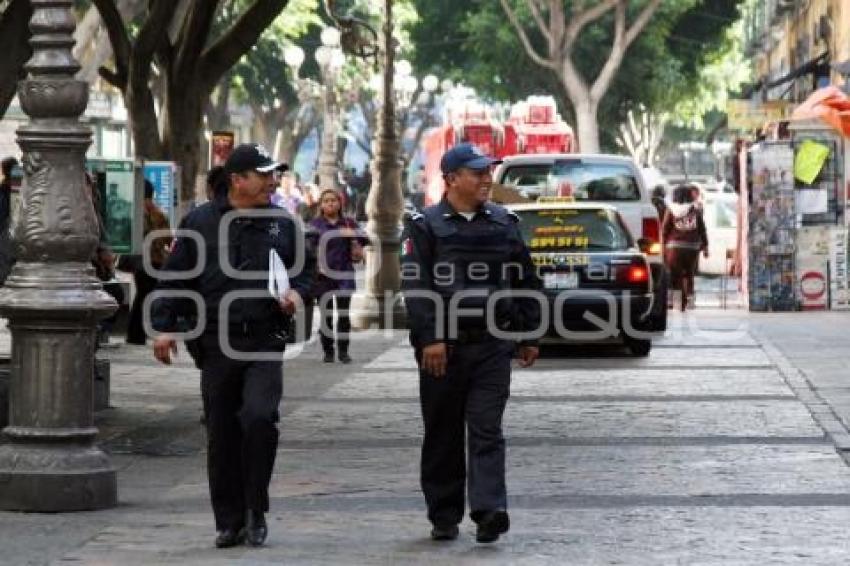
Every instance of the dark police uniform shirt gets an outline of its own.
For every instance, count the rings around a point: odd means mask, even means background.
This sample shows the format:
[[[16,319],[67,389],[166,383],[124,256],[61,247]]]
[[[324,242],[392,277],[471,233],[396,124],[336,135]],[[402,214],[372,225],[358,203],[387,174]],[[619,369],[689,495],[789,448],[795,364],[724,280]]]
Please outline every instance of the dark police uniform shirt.
[[[227,234],[229,244],[219,242],[219,231],[225,214],[233,210],[226,197],[222,196],[200,206],[187,214],[178,229],[198,232],[205,246],[206,260],[202,273],[193,279],[160,280],[156,290],[194,290],[204,298],[208,331],[223,323],[219,319],[219,307],[228,292],[252,290],[261,292],[258,297],[236,299],[229,305],[227,322],[230,327],[242,327],[250,330],[284,325],[286,320],[277,300],[268,293],[269,251],[275,249],[287,269],[291,288],[298,292],[306,304],[316,262],[312,250],[306,246],[304,235],[290,218],[279,215],[267,217],[236,216],[229,224]],[[158,298],[152,305],[152,327],[159,332],[172,332],[178,330],[180,318],[195,315],[193,302],[177,298]],[[163,269],[167,271],[188,271],[196,267],[199,259],[196,240],[179,233],[174,245]],[[224,245],[231,267],[240,271],[256,271],[261,277],[246,280],[234,278],[225,274],[220,264],[219,253]],[[302,245],[304,257],[303,267],[297,272],[292,270],[296,260],[296,245]],[[270,206],[254,210],[281,210]]]
[[[486,314],[463,315],[462,309],[481,309],[486,312],[487,302],[494,292],[509,289],[539,291],[542,286],[518,227],[519,217],[502,207],[491,203],[484,204],[470,220],[454,210],[445,198],[436,205],[427,208],[420,214],[415,214],[408,220],[402,242],[402,281],[412,342],[417,348],[446,339],[450,315],[449,306],[452,296],[461,291],[476,292],[461,299],[453,309],[458,315],[458,329],[474,331],[477,335],[486,330]],[[537,329],[540,322],[540,303],[532,297],[512,296],[508,294],[494,303],[495,322],[501,330],[528,331]],[[416,291],[429,291],[438,294],[440,301],[417,295]],[[443,310],[442,338],[437,328],[438,308]]]

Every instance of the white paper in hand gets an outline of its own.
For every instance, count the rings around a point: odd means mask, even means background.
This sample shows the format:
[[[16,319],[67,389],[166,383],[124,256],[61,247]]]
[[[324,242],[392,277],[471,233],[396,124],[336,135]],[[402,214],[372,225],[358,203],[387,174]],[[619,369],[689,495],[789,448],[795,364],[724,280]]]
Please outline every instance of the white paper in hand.
[[[283,262],[275,250],[271,249],[269,252],[269,262],[268,291],[273,297],[278,300],[283,297],[286,292],[290,289],[289,278],[285,266]]]

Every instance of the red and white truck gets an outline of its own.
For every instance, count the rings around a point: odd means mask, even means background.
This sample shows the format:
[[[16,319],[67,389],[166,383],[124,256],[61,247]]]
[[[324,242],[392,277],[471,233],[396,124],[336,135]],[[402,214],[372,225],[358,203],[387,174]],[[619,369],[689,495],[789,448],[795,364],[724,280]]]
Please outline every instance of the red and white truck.
[[[575,152],[575,142],[573,130],[558,114],[554,99],[550,96],[531,96],[526,100],[512,105],[508,119],[503,122],[493,117],[492,109],[478,100],[468,99],[447,104],[444,124],[431,130],[423,136],[425,205],[439,202],[444,188],[439,165],[442,154],[456,144],[464,142],[473,143],[485,153],[499,159],[512,155],[533,154],[566,153]]]

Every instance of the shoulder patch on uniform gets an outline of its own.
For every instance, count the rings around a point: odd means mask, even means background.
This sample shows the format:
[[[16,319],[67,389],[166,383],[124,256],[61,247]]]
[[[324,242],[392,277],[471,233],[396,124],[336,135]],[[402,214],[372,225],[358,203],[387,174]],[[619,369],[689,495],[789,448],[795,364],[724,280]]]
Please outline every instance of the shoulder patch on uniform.
[[[411,212],[409,218],[414,221],[419,221],[424,219],[425,217],[422,213],[418,212]]]

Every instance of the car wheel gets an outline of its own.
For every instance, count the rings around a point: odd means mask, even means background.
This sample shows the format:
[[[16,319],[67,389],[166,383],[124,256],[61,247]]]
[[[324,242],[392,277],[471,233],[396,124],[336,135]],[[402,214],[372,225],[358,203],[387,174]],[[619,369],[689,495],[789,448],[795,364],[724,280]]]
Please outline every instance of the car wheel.
[[[624,343],[635,357],[647,357],[650,353],[652,346],[651,340],[647,339],[641,339],[626,337]]]
[[[657,289],[654,291],[654,298],[653,307],[648,319],[648,329],[652,332],[665,332],[667,328],[668,300],[669,287],[668,276],[664,268],[662,278]]]

